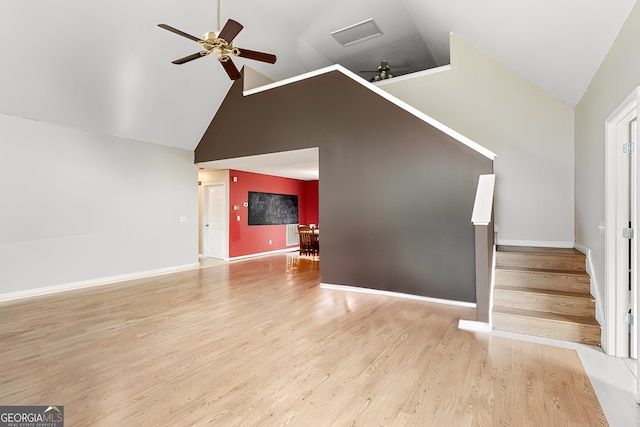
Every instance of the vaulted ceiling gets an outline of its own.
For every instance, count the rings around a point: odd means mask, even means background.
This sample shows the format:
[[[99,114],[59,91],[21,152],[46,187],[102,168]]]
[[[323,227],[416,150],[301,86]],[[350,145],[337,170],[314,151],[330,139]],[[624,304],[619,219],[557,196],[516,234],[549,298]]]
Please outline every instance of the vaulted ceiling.
[[[196,146],[232,83],[214,57],[202,58],[183,65],[172,65],[171,61],[198,51],[198,44],[156,27],[163,22],[196,36],[216,29],[216,0],[56,0],[6,1],[0,2],[0,51],[3,57],[0,84],[0,113],[138,140],[189,149]],[[245,26],[233,44],[278,55],[275,66],[237,58],[233,60],[240,67],[247,64],[276,81],[336,63],[356,72],[375,69],[381,60],[388,60],[395,72],[401,74],[445,64],[449,62],[449,32],[453,32],[571,106],[579,101],[636,0],[567,0],[563,1],[451,0],[221,0],[221,22],[233,18]],[[329,33],[373,17],[383,35],[348,47],[341,46]],[[363,78],[370,78],[372,73],[362,73]]]

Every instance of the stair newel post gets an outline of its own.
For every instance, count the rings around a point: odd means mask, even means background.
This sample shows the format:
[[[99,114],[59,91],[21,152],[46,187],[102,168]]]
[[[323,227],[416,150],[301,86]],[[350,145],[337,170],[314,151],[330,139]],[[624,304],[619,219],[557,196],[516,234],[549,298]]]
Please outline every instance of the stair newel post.
[[[493,259],[493,221],[486,225],[475,225],[475,252],[476,274],[476,321],[490,324],[491,300],[490,301],[491,289],[491,283]]]
[[[493,203],[495,183],[495,175],[491,174],[487,175],[482,175],[479,177],[474,207],[471,220],[474,225],[475,231],[475,258],[476,280],[476,321],[489,325],[490,329],[491,317],[491,290],[494,250]]]

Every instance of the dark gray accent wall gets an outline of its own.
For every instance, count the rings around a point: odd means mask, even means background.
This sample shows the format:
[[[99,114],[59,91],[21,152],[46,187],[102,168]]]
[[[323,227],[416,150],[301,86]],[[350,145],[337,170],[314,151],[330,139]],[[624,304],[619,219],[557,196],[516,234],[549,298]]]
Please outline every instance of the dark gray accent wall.
[[[229,158],[314,147],[320,147],[319,219],[321,227],[321,280],[326,283],[363,287],[475,303],[475,264],[474,229],[470,221],[479,174],[492,173],[493,162],[444,133],[407,112],[338,71],[329,73],[246,97],[242,97],[242,81],[236,81],[195,151],[195,163]]]

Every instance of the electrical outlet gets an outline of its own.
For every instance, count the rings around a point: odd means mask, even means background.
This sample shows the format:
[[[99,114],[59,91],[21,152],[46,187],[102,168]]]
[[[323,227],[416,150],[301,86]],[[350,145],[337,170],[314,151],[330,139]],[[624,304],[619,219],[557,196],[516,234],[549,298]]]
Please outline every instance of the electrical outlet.
[[[269,245],[272,245],[272,240],[269,240]]]

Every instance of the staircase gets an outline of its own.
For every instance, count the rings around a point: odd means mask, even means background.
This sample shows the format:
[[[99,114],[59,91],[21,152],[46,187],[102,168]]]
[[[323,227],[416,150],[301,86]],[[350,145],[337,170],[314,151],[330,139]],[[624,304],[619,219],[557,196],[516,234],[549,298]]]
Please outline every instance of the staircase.
[[[585,255],[573,249],[537,248],[498,246],[495,277],[493,320],[493,329],[498,330],[600,346],[600,326],[595,319],[595,303],[590,293],[590,279],[585,269]]]

